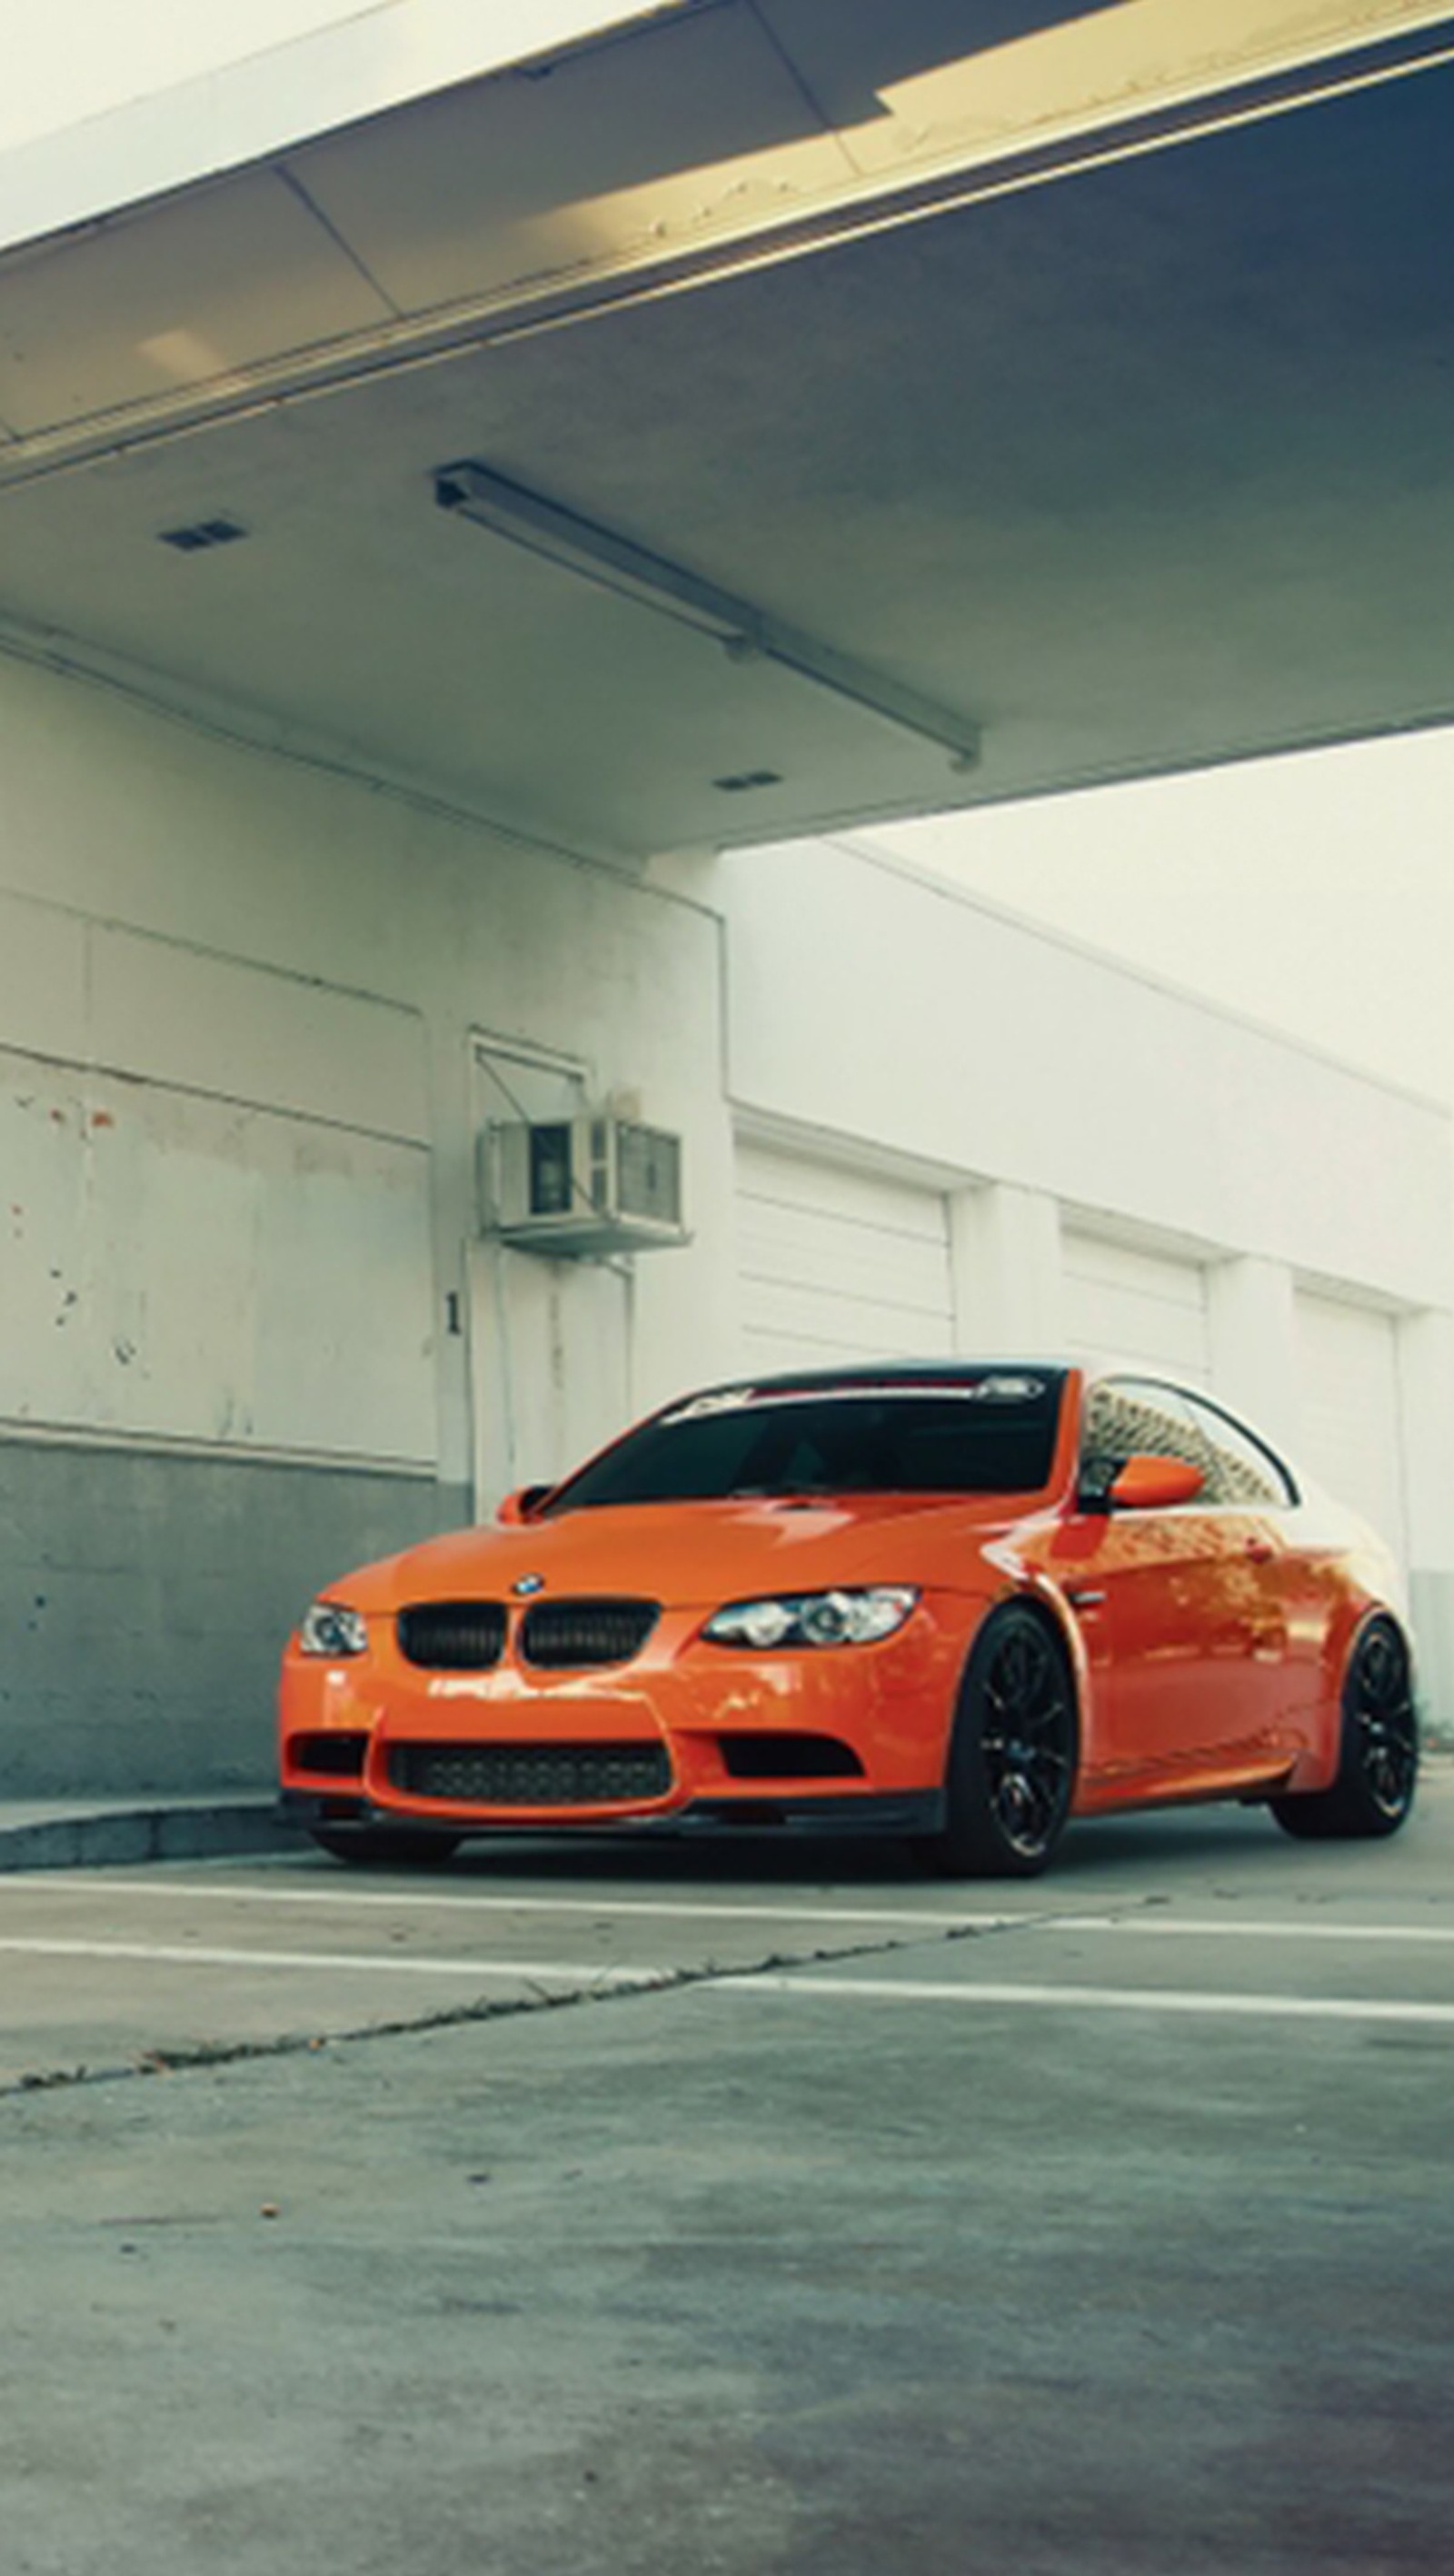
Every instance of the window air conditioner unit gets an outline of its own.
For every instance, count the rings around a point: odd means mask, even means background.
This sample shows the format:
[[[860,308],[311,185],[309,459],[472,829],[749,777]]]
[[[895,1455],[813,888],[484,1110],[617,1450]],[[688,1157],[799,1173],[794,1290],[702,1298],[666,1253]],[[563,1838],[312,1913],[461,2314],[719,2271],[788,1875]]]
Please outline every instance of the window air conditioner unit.
[[[494,1125],[484,1135],[486,1228],[511,1246],[553,1256],[599,1256],[684,1244],[688,1239],[682,1220],[680,1137],[605,1112],[552,1121]]]

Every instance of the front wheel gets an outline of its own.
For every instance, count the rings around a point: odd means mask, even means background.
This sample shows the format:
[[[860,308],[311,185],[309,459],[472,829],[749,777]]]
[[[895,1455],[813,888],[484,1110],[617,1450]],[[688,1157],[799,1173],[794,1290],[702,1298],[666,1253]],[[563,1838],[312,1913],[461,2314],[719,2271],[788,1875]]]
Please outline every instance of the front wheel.
[[[1046,1868],[1068,1815],[1074,1788],[1078,1734],[1073,1683],[1066,1653],[1049,1626],[1032,1611],[1012,1603],[991,1613],[976,1640],[963,1681],[952,1736],[946,1784],[947,1812],[944,1830],[923,1847],[925,1857],[942,1876],[1029,1877]]]
[[[458,1846],[459,1836],[404,1828],[343,1825],[309,1827],[310,1839],[332,1858],[353,1865],[414,1866],[433,1867],[449,1861]]]
[[[1418,1734],[1407,1645],[1391,1619],[1372,1620],[1355,1641],[1343,1686],[1340,1766],[1336,1780],[1327,1791],[1271,1800],[1272,1813],[1283,1830],[1297,1839],[1378,1838],[1397,1832],[1413,1806],[1418,1766]]]

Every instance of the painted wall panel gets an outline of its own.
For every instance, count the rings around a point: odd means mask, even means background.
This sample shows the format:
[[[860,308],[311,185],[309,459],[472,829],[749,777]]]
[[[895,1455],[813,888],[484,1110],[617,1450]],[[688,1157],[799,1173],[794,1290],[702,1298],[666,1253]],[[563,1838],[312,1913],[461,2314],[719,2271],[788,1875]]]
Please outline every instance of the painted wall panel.
[[[0,1038],[16,1047],[73,1060],[83,1059],[87,1052],[87,925],[77,916],[0,896]]]
[[[9,1055],[0,1057],[0,1312],[0,1415],[9,1420],[430,1463],[435,1453],[432,1272],[427,1156],[421,1149],[142,1083],[54,1068]]]
[[[90,933],[91,1051],[97,1061],[178,1085],[331,1120],[379,1135],[428,1141],[429,1117],[422,1024],[415,1012],[383,1001],[98,924]]]

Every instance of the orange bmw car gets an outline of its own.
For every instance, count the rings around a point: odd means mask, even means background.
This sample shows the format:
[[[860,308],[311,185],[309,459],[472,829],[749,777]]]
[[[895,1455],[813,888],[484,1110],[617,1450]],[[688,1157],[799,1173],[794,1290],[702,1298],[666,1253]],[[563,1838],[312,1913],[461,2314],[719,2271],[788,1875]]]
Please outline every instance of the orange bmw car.
[[[512,1495],[495,1524],[428,1542],[342,1579],[310,1607],[284,1655],[280,1757],[285,1800],[323,1848],[343,1860],[442,1860],[463,1837],[516,1830],[774,1827],[902,1834],[947,1873],[1025,1876],[1044,1868],[1069,1817],[1178,1801],[1263,1801],[1291,1835],[1387,1836],[1410,1811],[1418,1764],[1410,1649],[1392,1557],[1356,1517],[1317,1494],[1267,1443],[1202,1395],[1144,1376],[1057,1364],[949,1361],[746,1379],[669,1404],[556,1485]]]

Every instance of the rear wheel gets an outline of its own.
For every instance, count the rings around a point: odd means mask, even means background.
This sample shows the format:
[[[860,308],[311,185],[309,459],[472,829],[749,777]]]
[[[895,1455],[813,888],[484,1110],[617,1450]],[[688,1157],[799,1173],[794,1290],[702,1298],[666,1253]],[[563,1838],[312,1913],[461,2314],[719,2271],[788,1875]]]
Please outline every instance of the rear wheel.
[[[1010,1604],[990,1614],[976,1641],[963,1681],[950,1749],[945,1830],[923,1846],[925,1859],[944,1876],[1033,1876],[1046,1867],[1068,1815],[1074,1787],[1078,1734],[1072,1677],[1065,1651],[1047,1624],[1031,1610]]]
[[[1363,1629],[1354,1644],[1343,1687],[1340,1769],[1332,1787],[1322,1792],[1271,1800],[1275,1820],[1291,1836],[1301,1839],[1385,1837],[1399,1829],[1413,1805],[1418,1766],[1418,1734],[1407,1645],[1393,1621],[1379,1617]]]
[[[458,1847],[459,1836],[402,1828],[341,1825],[312,1827],[308,1830],[316,1845],[335,1859],[354,1865],[412,1866],[429,1867],[446,1863]]]

